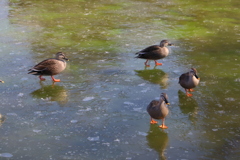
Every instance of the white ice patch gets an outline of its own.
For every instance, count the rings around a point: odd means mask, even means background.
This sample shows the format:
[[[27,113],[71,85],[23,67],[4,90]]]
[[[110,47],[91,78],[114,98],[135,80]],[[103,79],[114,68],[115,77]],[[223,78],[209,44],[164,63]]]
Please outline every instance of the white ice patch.
[[[89,101],[94,99],[96,97],[86,97],[82,100],[85,101]]]
[[[127,102],[127,101],[123,103],[126,105],[133,105],[135,104],[131,102]]]
[[[140,132],[139,130],[138,135],[142,136],[146,136],[149,135],[145,132]]]
[[[235,82],[240,82],[240,78],[236,79],[235,78]]]
[[[235,99],[230,97],[228,98],[226,98],[226,100],[231,101],[235,101]]]
[[[118,139],[113,140],[116,142],[120,142],[120,140]]]
[[[41,130],[33,129],[33,132],[37,133],[41,132]]]
[[[99,141],[99,136],[95,136],[97,137],[88,137],[87,139],[90,141]]]
[[[15,113],[7,113],[8,116],[17,116],[17,114]]]
[[[191,132],[189,132],[188,135],[193,135],[193,133]]]
[[[109,100],[109,98],[100,98],[103,100]]]
[[[142,83],[137,86],[145,86],[146,84],[147,83]]]
[[[87,109],[83,109],[77,110],[80,112],[84,112],[93,110],[90,108],[85,108]]]
[[[70,122],[73,123],[77,123],[79,121],[75,120],[71,120]]]
[[[18,97],[23,97],[24,93],[20,93],[19,92]]]
[[[142,112],[142,108],[133,108],[133,110],[138,112]]]

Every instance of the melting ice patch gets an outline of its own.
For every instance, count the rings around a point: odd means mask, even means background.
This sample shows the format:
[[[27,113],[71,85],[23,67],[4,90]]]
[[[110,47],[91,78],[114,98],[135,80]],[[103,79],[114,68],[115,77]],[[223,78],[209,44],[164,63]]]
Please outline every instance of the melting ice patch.
[[[94,99],[96,97],[86,97],[82,100],[85,101],[89,101]]]

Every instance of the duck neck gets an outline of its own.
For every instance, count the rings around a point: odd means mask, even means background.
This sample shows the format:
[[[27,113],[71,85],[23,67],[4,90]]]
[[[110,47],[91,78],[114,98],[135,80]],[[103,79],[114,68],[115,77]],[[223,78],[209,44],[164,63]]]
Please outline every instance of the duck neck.
[[[160,46],[161,47],[165,47],[163,43],[160,43],[159,47]]]

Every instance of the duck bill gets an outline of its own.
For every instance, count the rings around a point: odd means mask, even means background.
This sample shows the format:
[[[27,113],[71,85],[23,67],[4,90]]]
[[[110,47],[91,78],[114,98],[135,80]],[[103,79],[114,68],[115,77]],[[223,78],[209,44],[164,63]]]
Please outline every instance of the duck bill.
[[[165,103],[168,105],[170,105],[170,103]]]
[[[194,76],[198,79],[201,79],[196,75]]]
[[[4,81],[0,80],[1,83],[4,83]]]
[[[68,58],[64,58],[64,60],[69,61],[69,59]]]
[[[173,46],[175,44],[169,43],[168,42],[168,46]]]

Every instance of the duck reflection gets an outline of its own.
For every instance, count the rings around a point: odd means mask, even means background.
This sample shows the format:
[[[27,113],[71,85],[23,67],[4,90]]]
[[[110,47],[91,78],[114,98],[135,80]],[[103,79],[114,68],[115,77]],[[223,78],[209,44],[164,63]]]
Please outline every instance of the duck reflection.
[[[32,97],[40,99],[46,99],[50,101],[55,101],[59,103],[60,104],[64,104],[68,102],[68,96],[67,92],[64,88],[63,86],[59,86],[54,84],[45,86],[41,83],[40,83],[42,87],[40,89],[36,90],[31,93]]]
[[[196,122],[196,117],[198,113],[198,104],[194,98],[192,97],[187,97],[185,93],[180,90],[178,92],[179,101],[179,105],[180,109],[183,114],[187,114],[189,115],[189,119],[194,122],[195,120]]]
[[[6,117],[4,115],[0,114],[0,126],[3,124],[6,119]]]
[[[146,136],[148,143],[149,147],[155,150],[159,153],[159,160],[165,160],[167,159],[165,155],[164,154],[165,150],[168,145],[169,137],[168,139],[168,134],[161,129],[156,125],[150,125],[149,131],[147,136]]]
[[[143,79],[155,84],[159,84],[161,87],[161,89],[166,89],[168,86],[169,85],[168,82],[169,77],[168,74],[163,71],[159,69],[156,69],[155,67],[152,69],[147,69],[146,66],[144,70],[135,70],[135,71],[139,77],[141,77]]]

